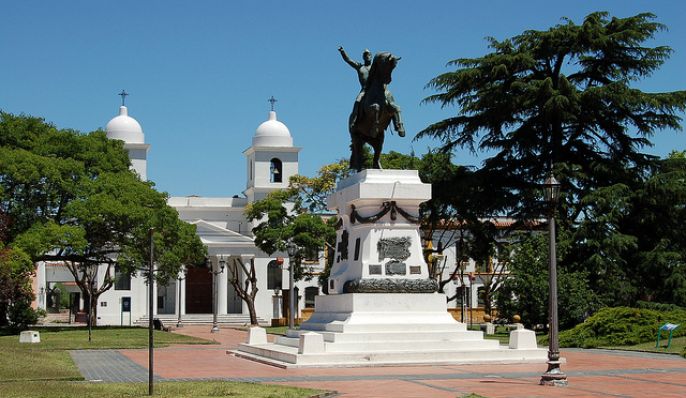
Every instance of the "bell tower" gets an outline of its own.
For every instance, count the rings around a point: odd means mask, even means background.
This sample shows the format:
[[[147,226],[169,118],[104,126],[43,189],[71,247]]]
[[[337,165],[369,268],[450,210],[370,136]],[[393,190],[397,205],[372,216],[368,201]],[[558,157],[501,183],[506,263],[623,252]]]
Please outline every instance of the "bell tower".
[[[128,109],[125,105],[125,99],[129,94],[124,90],[119,94],[122,98],[122,105],[120,106],[119,115],[110,120],[105,128],[107,138],[120,140],[124,142],[124,147],[127,151],[131,162],[131,169],[137,173],[142,181],[147,181],[147,154],[151,146],[145,143],[143,131],[141,126],[137,120],[128,115]]]
[[[301,148],[293,146],[293,139],[286,125],[277,120],[277,115],[274,109],[275,98],[270,97],[271,109],[268,115],[268,119],[258,126],[252,139],[252,145],[242,153],[246,156],[247,166],[246,190],[244,192],[250,202],[262,199],[269,193],[275,190],[287,188],[291,176],[298,174],[298,155]]]

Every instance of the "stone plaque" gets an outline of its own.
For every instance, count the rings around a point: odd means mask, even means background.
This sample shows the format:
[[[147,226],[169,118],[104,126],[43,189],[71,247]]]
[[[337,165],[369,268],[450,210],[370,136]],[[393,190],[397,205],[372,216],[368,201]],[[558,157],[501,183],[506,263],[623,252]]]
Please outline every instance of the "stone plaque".
[[[379,264],[370,264],[369,267],[369,274],[372,275],[381,275],[382,273],[382,266]]]
[[[343,293],[432,293],[437,291],[438,285],[436,281],[431,279],[409,279],[372,278],[366,279],[348,281],[344,284]]]
[[[421,266],[410,266],[410,274],[421,274]]]
[[[385,267],[386,269],[386,275],[406,275],[406,264],[403,262],[398,261],[394,260],[390,260],[392,261],[387,262]]]
[[[396,237],[392,238],[380,239],[377,244],[377,249],[380,262],[381,261],[386,258],[403,261],[410,257],[410,253],[409,248],[411,244],[411,237]]]

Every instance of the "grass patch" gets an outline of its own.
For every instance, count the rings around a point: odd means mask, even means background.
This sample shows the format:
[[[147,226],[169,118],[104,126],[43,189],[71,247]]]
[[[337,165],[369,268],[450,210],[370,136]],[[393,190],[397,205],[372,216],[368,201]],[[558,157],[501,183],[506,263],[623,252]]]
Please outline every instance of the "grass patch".
[[[121,328],[99,327],[92,330],[92,341],[88,343],[88,331],[84,328],[40,328],[32,329],[40,332],[41,343],[35,344],[19,344],[19,335],[0,336],[0,352],[9,349],[32,350],[42,351],[47,350],[105,349],[148,348],[148,330],[143,328]],[[172,344],[213,344],[214,342],[174,333],[154,331],[154,346],[158,348],[168,346]]]
[[[107,397],[111,398],[134,397],[147,397],[148,387],[146,383],[97,383],[75,382],[11,382],[9,383],[0,383],[0,397],[7,398],[67,398],[75,397],[86,398]],[[228,396],[236,398],[305,398],[321,392],[321,391],[292,387],[247,383],[225,382],[166,382],[155,384],[155,397],[194,398]]]
[[[266,327],[265,329],[268,334],[281,335],[285,336],[287,329],[288,331],[288,326],[276,326],[274,327]],[[295,328],[296,330],[300,327],[296,326]]]
[[[686,335],[681,337],[673,338],[670,347],[667,349],[667,338],[661,339],[659,348],[655,348],[655,340],[652,341],[629,346],[615,346],[599,347],[602,348],[634,351],[660,353],[681,354],[686,351]]]
[[[83,380],[81,375],[68,352],[63,350],[50,351],[10,349],[2,351],[2,360],[0,360],[0,380],[4,381],[49,380]],[[0,383],[0,397],[5,397],[8,395],[3,394],[1,386],[5,383]]]

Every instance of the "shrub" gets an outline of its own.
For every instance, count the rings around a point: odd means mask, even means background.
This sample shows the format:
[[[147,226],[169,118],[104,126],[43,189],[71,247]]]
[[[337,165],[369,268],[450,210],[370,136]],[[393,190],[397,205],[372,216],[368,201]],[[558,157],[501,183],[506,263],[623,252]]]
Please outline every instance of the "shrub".
[[[656,302],[641,301],[637,301],[637,306],[640,308],[661,311],[670,312],[668,311],[682,310],[686,311],[686,307],[681,307],[677,305],[673,304],[660,303]]]
[[[686,335],[686,310],[678,309],[671,311],[659,311],[648,309],[622,307],[602,308],[595,314],[573,328],[560,333],[560,345],[564,347],[574,347],[591,348],[607,346],[618,346],[633,345],[654,340],[659,327],[667,322],[683,325],[674,331],[673,337]]]

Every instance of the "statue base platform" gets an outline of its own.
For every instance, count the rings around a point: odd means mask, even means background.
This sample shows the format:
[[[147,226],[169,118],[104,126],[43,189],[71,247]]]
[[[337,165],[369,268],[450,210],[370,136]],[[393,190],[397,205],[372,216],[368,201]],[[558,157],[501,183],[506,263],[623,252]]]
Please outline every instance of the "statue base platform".
[[[240,357],[285,368],[310,367],[343,367],[494,363],[547,363],[547,350],[536,347],[534,331],[518,330],[515,336],[511,336],[509,346],[501,346],[498,340],[485,340],[481,331],[468,331],[465,324],[455,321],[447,311],[445,295],[435,293],[349,293],[316,297],[315,310],[311,318],[302,324],[300,330],[289,330],[286,336],[281,336],[273,343],[268,343],[264,329],[252,328],[248,342],[240,345],[233,353]]]

